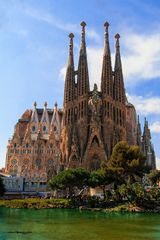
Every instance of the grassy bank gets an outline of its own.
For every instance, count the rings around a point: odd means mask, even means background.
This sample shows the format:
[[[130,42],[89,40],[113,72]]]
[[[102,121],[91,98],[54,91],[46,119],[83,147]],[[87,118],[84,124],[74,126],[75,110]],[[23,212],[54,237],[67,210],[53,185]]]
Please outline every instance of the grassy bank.
[[[36,209],[40,209],[65,208],[78,208],[82,210],[100,211],[102,210],[108,212],[156,212],[160,213],[160,207],[156,207],[156,206],[151,208],[141,207],[138,206],[134,203],[128,203],[122,204],[122,203],[111,205],[113,206],[109,206],[103,205],[105,206],[101,206],[98,204],[93,203],[93,201],[88,204],[85,205],[81,205],[72,200],[66,199],[44,199],[34,198],[30,198],[28,199],[24,199],[4,200],[0,200],[0,206],[3,206],[9,208],[25,208]]]
[[[44,199],[34,198],[30,198],[28,199],[23,199],[5,200],[0,200],[0,206],[4,206],[10,208],[32,208],[36,209],[53,208],[72,208],[71,201],[67,199]]]

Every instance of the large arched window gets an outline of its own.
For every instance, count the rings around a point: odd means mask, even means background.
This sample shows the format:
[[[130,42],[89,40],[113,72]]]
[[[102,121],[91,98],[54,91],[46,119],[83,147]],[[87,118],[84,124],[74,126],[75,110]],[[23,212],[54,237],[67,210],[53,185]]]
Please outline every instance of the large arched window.
[[[53,159],[48,159],[48,167],[52,167],[54,164],[54,163]]]
[[[98,146],[99,148],[99,141],[97,137],[98,136],[94,136],[94,138],[92,140],[92,146]]]
[[[36,159],[35,163],[37,167],[40,167],[41,165],[41,159]]]

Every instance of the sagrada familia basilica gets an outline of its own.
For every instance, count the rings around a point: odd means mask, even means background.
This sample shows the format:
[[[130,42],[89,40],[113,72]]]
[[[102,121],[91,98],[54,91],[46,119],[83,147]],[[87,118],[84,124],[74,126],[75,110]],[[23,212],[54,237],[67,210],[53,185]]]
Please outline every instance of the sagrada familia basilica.
[[[115,65],[112,69],[108,29],[109,25],[107,22],[103,25],[105,30],[104,37],[104,48],[101,78],[101,88],[99,92],[96,83],[92,91],[90,87],[85,36],[85,29],[86,23],[82,21],[81,25],[82,29],[81,42],[79,56],[78,69],[75,69],[74,63],[73,44],[74,34],[69,34],[69,52],[64,91],[64,104],[62,109],[58,108],[56,103],[53,109],[48,108],[45,101],[43,109],[37,107],[36,101],[33,109],[26,110],[17,123],[15,127],[13,137],[8,143],[6,161],[6,172],[12,175],[24,176],[26,185],[33,188],[38,184],[43,187],[50,178],[65,168],[71,168],[82,167],[92,171],[100,168],[101,164],[108,161],[111,155],[114,146],[120,141],[125,141],[130,145],[138,145],[143,153],[146,157],[146,165],[152,169],[156,167],[154,150],[152,145],[150,132],[147,121],[145,118],[143,134],[141,131],[141,126],[134,106],[127,101],[124,85],[120,51],[119,34],[115,35],[116,42],[115,49]]]

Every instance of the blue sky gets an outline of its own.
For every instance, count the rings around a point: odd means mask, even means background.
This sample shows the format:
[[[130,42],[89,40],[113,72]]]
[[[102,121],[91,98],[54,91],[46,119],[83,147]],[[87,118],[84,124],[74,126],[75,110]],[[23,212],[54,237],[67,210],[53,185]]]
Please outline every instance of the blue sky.
[[[1,84],[0,91],[0,107],[1,111],[0,128],[0,167],[4,166],[7,141],[12,136],[15,124],[25,110],[33,107],[33,103],[36,99],[38,107],[43,107],[44,101],[48,101],[48,107],[53,107],[56,100],[61,108],[63,101],[64,78],[65,68],[67,62],[68,48],[68,33],[73,32],[75,36],[74,41],[75,65],[77,66],[81,30],[79,25],[82,20],[87,22],[86,35],[90,80],[92,86],[95,81],[99,85],[102,60],[104,30],[103,25],[106,20],[110,23],[110,42],[112,55],[114,60],[114,47],[115,43],[114,36],[118,31],[121,36],[120,43],[125,83],[128,99],[135,104],[137,111],[140,115],[141,123],[146,116],[152,131],[152,140],[155,147],[157,159],[157,164],[160,168],[160,150],[159,146],[160,140],[160,35],[160,1],[154,0],[111,0],[83,0],[79,1],[69,0],[0,0],[0,80]]]

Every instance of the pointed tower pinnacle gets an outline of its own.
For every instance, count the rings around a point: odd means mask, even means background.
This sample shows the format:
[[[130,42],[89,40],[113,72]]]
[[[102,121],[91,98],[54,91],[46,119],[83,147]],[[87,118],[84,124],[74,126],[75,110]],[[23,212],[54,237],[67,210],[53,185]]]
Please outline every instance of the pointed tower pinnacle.
[[[105,31],[104,36],[104,46],[103,63],[102,68],[101,85],[101,90],[103,94],[107,95],[112,96],[112,88],[113,90],[112,81],[112,73],[111,58],[109,42],[109,36],[108,32],[109,24],[110,23],[106,22],[104,24]]]
[[[77,81],[78,89],[78,96],[85,95],[83,94],[88,94],[89,90],[89,79],[88,70],[87,55],[86,50],[85,33],[85,28],[86,24],[84,21],[81,23],[82,29],[81,42],[79,58],[78,69],[78,77]]]
[[[73,56],[73,41],[74,35],[75,34],[71,33],[69,35],[70,40],[69,47],[69,52],[68,65],[73,66],[74,65]]]
[[[81,52],[79,53],[84,54],[82,53],[86,54],[86,49],[85,36],[85,28],[86,24],[83,20],[80,25],[82,26],[81,40]]]
[[[148,127],[148,122],[145,116],[144,120],[144,124],[147,129]]]
[[[45,100],[44,104],[44,108],[47,108],[47,102]]]
[[[124,104],[125,104],[125,93],[123,77],[122,68],[120,52],[120,46],[119,41],[120,35],[117,33],[115,36],[116,42],[116,46],[115,44],[116,50],[115,60],[114,77],[114,96],[115,100],[116,100]]]
[[[57,100],[54,105],[55,107],[56,110],[58,106]]]
[[[139,120],[139,116],[138,114],[137,121],[137,144],[141,149],[142,147],[142,140],[141,137],[142,139],[141,125]]]
[[[115,69],[121,69],[122,67],[121,62],[120,49],[119,38],[120,40],[120,35],[117,33],[115,36],[116,42],[115,46],[116,50],[115,63]]]
[[[104,24],[105,31],[104,36],[104,55],[108,55],[108,52],[110,54],[109,40],[109,36],[108,32],[109,24],[110,23],[106,22]]]
[[[75,34],[71,33],[69,35],[69,52],[68,63],[66,71],[65,85],[64,92],[64,105],[73,100],[74,98],[74,91],[75,77],[74,64],[73,47],[73,41],[74,35]]]
[[[116,49],[119,49],[120,47],[119,43],[120,35],[118,33],[115,35],[116,43]]]
[[[37,106],[37,102],[35,100],[34,105],[35,109]]]
[[[148,121],[146,120],[146,116],[144,119],[144,126],[143,137],[143,141],[146,142],[150,141],[151,137],[150,132],[150,130],[148,126]]]
[[[31,119],[30,123],[31,122],[30,126],[30,130],[32,134],[37,134],[39,126],[39,121],[37,109],[36,106],[37,108],[37,104],[35,100],[34,105],[34,107],[32,111]],[[31,136],[32,140],[34,140],[34,136]]]

